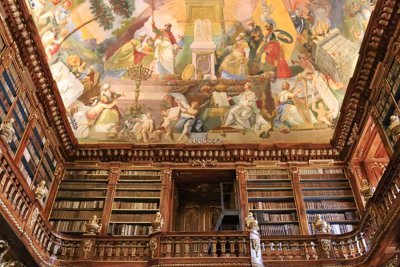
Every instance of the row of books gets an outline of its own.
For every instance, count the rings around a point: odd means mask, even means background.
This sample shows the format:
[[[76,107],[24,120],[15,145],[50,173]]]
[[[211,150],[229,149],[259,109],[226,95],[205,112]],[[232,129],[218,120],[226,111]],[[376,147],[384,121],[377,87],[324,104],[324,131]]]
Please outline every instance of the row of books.
[[[161,173],[160,171],[155,171],[137,170],[122,170],[120,174],[122,176],[156,176],[160,177]]]
[[[50,223],[57,231],[62,232],[82,232],[85,221],[71,221],[55,220],[51,220]]]
[[[359,218],[358,214],[355,212],[345,212],[343,213],[332,213],[320,214],[322,220],[327,221],[335,221],[354,220],[358,220]],[[309,222],[314,222],[316,219],[318,214],[307,214],[307,218]]]
[[[138,235],[146,235],[150,234],[151,228],[151,226],[140,225],[124,224],[110,224],[110,225],[108,229],[108,234],[113,235],[131,236]]]
[[[250,204],[249,202],[250,209],[292,209],[296,208],[294,202],[251,202]]]
[[[98,188],[107,189],[107,184],[103,183],[68,183],[64,182],[60,185],[60,189],[87,189]]]
[[[141,210],[152,209],[156,209],[160,208],[157,206],[160,204],[152,202],[148,203],[132,202],[114,202],[113,205],[113,209],[126,209]]]
[[[53,210],[51,214],[51,218],[60,219],[68,219],[77,218],[88,219],[92,218],[93,215],[96,215],[97,217],[101,217],[102,213],[102,211],[94,211],[74,210]]]
[[[121,221],[126,222],[124,221],[141,222],[150,222],[154,220],[155,214],[112,214],[110,220],[114,222]]]
[[[271,182],[266,182],[259,180],[261,181],[248,181],[247,186],[249,188],[280,188],[285,187],[283,188],[291,187],[291,184],[289,180],[287,181],[289,182],[277,182],[269,183]]]
[[[302,182],[301,184],[303,188],[329,188],[342,187],[346,187],[350,188],[350,184],[347,182],[317,182],[319,183],[311,182]]]
[[[354,202],[338,201],[327,201],[321,200],[323,201],[316,202],[312,202],[306,201],[305,204],[307,209],[341,209],[352,208],[356,208]]]
[[[352,196],[352,192],[351,189],[337,189],[339,190],[334,190],[318,191],[320,190],[306,191],[304,190],[302,191],[304,196]]]
[[[146,188],[151,189],[159,189],[161,188],[161,184],[159,183],[120,183],[117,185],[117,189],[131,188],[140,189]]]
[[[250,169],[252,170],[247,170],[248,175],[288,175],[288,171],[285,169]]]
[[[299,173],[304,175],[315,174],[343,174],[343,170],[340,168],[333,168],[329,169],[325,168],[311,169],[306,169],[300,168],[299,171]]]
[[[160,191],[132,191],[134,190],[125,191],[117,190],[116,192],[116,196],[133,197],[159,197],[160,195]]]
[[[325,174],[323,175],[310,175],[300,176],[300,179],[302,182],[308,180],[320,180],[318,181],[330,180],[334,179],[335,180],[346,180],[346,178],[344,175],[340,174]]]
[[[268,222],[282,222],[293,221],[297,221],[297,216],[296,212],[289,213],[285,214],[275,214],[259,212],[257,212],[256,211],[255,216],[259,223]]]
[[[108,175],[109,171],[107,170],[66,170],[65,173],[65,175]]]
[[[355,225],[349,224],[330,224],[331,229],[331,233],[334,234],[341,234],[349,232],[355,229]],[[316,233],[315,229],[314,229],[312,224],[309,224],[308,228],[310,234],[316,234]]]
[[[57,195],[57,197],[80,197],[84,198],[97,197],[105,197],[106,195],[106,190],[98,190],[94,191],[59,191]]]
[[[248,191],[248,197],[268,197],[285,196],[293,196],[293,192],[290,190],[285,190],[281,191]]]
[[[296,235],[300,233],[299,226],[295,224],[287,224],[283,225],[260,225],[260,231],[261,235],[265,236],[274,235]]]
[[[104,204],[104,201],[102,200],[94,200],[92,201],[56,201],[54,205],[54,208],[65,208],[84,209],[92,209],[103,208]]]

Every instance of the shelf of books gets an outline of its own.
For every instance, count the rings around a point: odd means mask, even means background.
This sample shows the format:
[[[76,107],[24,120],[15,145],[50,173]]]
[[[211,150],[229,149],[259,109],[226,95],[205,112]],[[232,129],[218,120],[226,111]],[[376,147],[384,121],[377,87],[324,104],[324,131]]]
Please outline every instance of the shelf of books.
[[[300,234],[299,224],[292,185],[287,169],[249,169],[247,172],[247,189],[249,208],[259,222],[260,232],[262,236],[277,235],[293,235]]]
[[[56,230],[71,234],[78,234],[83,232],[83,224],[93,217],[95,214],[98,218],[102,218],[104,203],[106,198],[109,175],[109,170],[90,169],[84,170],[78,169],[80,170],[66,170],[62,181],[59,187],[50,217],[50,222]]]
[[[122,170],[120,174],[116,188],[108,230],[108,234],[113,235],[131,236],[132,235],[147,235],[150,233],[151,223],[159,209],[160,203],[161,181],[161,172],[156,170]]]
[[[343,168],[337,167],[332,167],[328,168],[299,168],[301,190],[305,204],[309,233],[314,235],[313,222],[315,222],[317,215],[320,214],[322,220],[326,221],[330,224],[333,234],[340,234],[352,231],[358,224],[360,219],[350,183],[344,172]]]

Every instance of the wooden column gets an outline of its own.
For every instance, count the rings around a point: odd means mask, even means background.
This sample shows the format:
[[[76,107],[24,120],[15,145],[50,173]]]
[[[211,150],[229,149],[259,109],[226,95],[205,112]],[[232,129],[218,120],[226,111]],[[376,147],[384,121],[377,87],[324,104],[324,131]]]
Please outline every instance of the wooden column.
[[[243,166],[237,166],[236,171],[236,178],[238,186],[238,198],[239,204],[238,202],[238,207],[240,210],[240,214],[241,216],[240,221],[240,225],[243,231],[243,227],[244,223],[243,220],[246,218],[249,211],[248,198],[247,190],[246,177],[246,171]]]
[[[49,219],[51,210],[55,200],[58,189],[65,171],[65,168],[59,163],[56,168],[55,172],[54,173],[54,179],[50,190],[49,191],[47,199],[46,204],[43,208],[44,208],[43,215],[48,219]]]
[[[173,207],[173,196],[172,175],[172,171],[170,167],[169,166],[167,167],[163,167],[162,171],[161,180],[160,204],[160,212],[164,219],[164,226],[162,230],[163,231],[172,231],[172,227],[173,223],[172,222],[173,218],[172,214],[174,210]]]
[[[112,166],[110,171],[108,184],[107,189],[107,193],[106,198],[104,204],[101,222],[103,226],[101,231],[100,234],[104,236],[107,232],[108,226],[109,224],[112,211],[112,207],[115,194],[116,190],[116,186],[118,182],[120,173],[120,167],[118,166]]]
[[[349,180],[353,193],[354,197],[360,216],[363,216],[364,212],[364,207],[366,204],[362,198],[360,193],[360,189],[356,180],[360,180],[363,178],[367,178],[365,177],[360,177],[356,178],[352,171],[350,166],[346,167],[345,166],[344,171],[346,176]],[[361,166],[358,170],[362,172],[362,170]],[[363,175],[360,173],[361,174],[356,173],[358,174],[356,175]]]
[[[290,166],[288,170],[290,175],[293,188],[294,199],[297,211],[297,214],[299,223],[300,233],[306,235],[310,234],[308,231],[308,225],[306,211],[305,205],[302,192],[301,190],[300,177],[299,170],[297,166]]]

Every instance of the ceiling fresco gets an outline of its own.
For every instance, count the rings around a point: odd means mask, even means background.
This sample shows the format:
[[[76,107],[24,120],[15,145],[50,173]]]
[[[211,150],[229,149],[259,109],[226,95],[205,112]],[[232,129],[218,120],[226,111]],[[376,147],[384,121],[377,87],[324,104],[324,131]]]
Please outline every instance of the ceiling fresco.
[[[71,128],[80,143],[124,142],[133,143],[305,143],[328,143],[334,131],[348,82],[354,70],[359,50],[374,4],[366,0],[275,0],[271,1],[251,0],[78,0],[25,0],[35,22],[53,76],[66,109]]]

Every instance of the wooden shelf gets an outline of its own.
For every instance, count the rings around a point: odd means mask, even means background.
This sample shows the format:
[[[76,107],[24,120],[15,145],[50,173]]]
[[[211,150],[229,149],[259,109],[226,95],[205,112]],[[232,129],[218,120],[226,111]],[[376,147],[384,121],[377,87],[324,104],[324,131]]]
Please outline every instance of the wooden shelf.
[[[271,221],[267,222],[260,222],[258,223],[262,225],[275,224],[297,224],[300,222],[296,221],[278,221],[274,222]]]
[[[304,196],[304,200],[306,201],[313,200],[352,200],[355,198],[351,195],[347,196]]]
[[[66,200],[99,200],[97,199],[102,200],[106,198],[106,196],[99,196],[87,197],[89,196],[85,197],[71,196],[57,196],[56,199],[59,200],[61,199]]]
[[[255,212],[279,212],[284,213],[294,211],[296,211],[296,208],[291,208],[289,209],[249,209],[250,211]]]
[[[155,213],[159,211],[159,209],[114,209],[113,207],[112,212],[115,213]]]
[[[151,222],[143,222],[127,221],[111,221],[108,223],[113,224],[142,224],[151,225]]]
[[[56,211],[101,211],[104,209],[102,208],[54,208],[51,210]]]
[[[65,182],[75,182],[84,183],[101,182],[108,182],[108,179],[64,179],[63,178],[62,183]]]
[[[307,213],[333,213],[349,211],[355,211],[359,210],[355,207],[351,208],[344,208],[328,209],[307,209]]]
[[[284,187],[278,188],[280,187],[273,188],[269,187],[271,188],[256,188],[248,187],[248,191],[285,191],[292,190],[292,187]]]
[[[259,202],[262,201],[280,200],[293,200],[294,198],[294,196],[276,196],[274,197],[248,197],[248,198],[250,202],[255,201]]]

